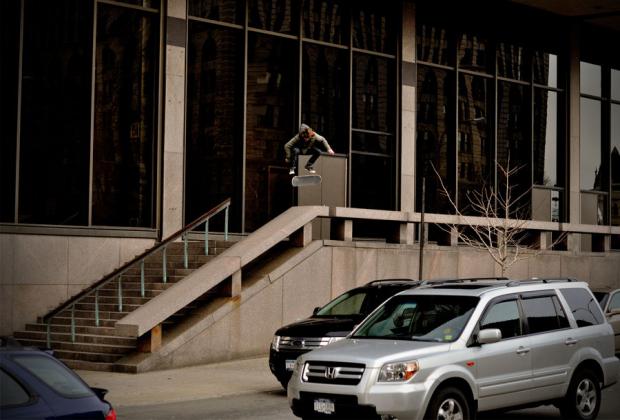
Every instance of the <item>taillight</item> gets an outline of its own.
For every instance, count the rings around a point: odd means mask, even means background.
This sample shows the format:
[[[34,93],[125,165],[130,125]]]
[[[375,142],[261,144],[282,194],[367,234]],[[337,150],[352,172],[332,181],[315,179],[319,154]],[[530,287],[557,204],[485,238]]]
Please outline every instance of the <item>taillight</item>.
[[[117,420],[117,418],[115,410],[112,408],[111,407],[105,418],[105,420]]]

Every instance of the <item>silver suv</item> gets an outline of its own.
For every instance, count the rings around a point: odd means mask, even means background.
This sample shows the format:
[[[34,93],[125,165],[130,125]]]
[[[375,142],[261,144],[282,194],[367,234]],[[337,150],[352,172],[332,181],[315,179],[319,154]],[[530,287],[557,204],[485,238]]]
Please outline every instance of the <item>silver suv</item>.
[[[566,279],[519,281],[457,280],[433,283],[403,292],[388,300],[371,313],[346,339],[302,355],[296,362],[288,388],[288,401],[295,415],[306,418],[331,417],[398,419],[474,419],[477,412],[505,409],[524,405],[555,404],[565,418],[595,419],[601,406],[601,389],[616,383],[620,369],[620,360],[614,356],[614,336],[587,284]]]

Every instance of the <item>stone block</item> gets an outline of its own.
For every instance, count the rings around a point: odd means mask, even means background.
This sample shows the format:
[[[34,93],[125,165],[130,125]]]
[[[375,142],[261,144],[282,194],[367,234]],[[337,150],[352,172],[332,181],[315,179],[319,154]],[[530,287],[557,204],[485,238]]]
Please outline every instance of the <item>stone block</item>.
[[[355,248],[335,248],[333,251],[332,264],[332,282],[331,295],[334,297],[352,288],[366,283],[373,280],[377,279],[377,252],[375,249]]]
[[[399,278],[405,278],[414,280],[418,279],[419,271],[419,251],[412,249],[379,249],[377,252],[377,272],[376,279]]]
[[[424,266],[423,275],[423,279],[437,279],[456,278],[458,275],[458,252],[450,250],[437,250],[425,249],[423,262]]]
[[[590,278],[590,274],[593,260],[591,257],[568,255],[561,255],[561,268],[560,273],[561,277],[571,277],[579,280],[586,281]]]
[[[15,235],[12,241],[14,248],[14,284],[28,285],[29,284],[43,285],[50,284],[59,284],[66,285],[68,274],[68,238],[64,237],[29,235]]]
[[[282,279],[282,322],[285,324],[310,316],[315,307],[324,305],[331,300],[331,272],[330,253],[325,251],[319,251],[309,258],[302,262],[286,274]]]
[[[458,278],[483,277],[491,277],[495,276],[495,265],[494,261],[487,251],[463,248],[465,249],[459,249],[458,256]]]
[[[77,237],[68,239],[68,284],[91,284],[108,274],[119,266],[119,239],[115,238],[98,238]]]
[[[12,306],[13,330],[19,330],[24,328],[25,324],[34,322],[38,316],[42,316],[62,303],[68,298],[66,285],[16,285],[13,289],[13,293]]]
[[[0,284],[0,335],[11,335],[13,332],[13,294],[14,286],[10,285]]]
[[[535,277],[540,278],[561,278],[561,256],[557,254],[546,253],[542,253],[538,255],[528,259],[528,277],[531,278]]]

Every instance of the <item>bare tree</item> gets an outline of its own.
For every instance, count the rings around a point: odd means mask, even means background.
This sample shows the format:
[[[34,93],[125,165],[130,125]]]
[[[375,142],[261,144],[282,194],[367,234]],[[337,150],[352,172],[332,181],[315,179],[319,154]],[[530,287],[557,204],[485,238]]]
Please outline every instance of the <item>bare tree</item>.
[[[485,250],[493,259],[500,269],[502,277],[509,268],[519,261],[534,257],[544,250],[552,247],[563,239],[562,234],[545,249],[541,249],[539,245],[528,241],[526,225],[529,220],[529,201],[527,200],[532,188],[519,192],[517,186],[511,184],[511,177],[524,167],[510,168],[509,158],[506,167],[496,162],[500,181],[497,190],[485,184],[478,190],[468,191],[466,195],[466,205],[459,208],[445,186],[443,180],[433,165],[432,168],[439,180],[441,192],[446,198],[459,219],[460,225],[440,225],[441,229],[451,234],[456,233],[459,241],[473,248]],[[474,215],[464,214],[465,209]]]

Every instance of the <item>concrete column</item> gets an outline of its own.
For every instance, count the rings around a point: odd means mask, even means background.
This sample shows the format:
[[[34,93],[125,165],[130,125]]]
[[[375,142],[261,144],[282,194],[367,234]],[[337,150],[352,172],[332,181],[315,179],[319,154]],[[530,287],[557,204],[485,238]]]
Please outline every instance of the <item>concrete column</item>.
[[[401,55],[402,59],[401,68],[402,81],[401,112],[401,139],[400,202],[400,211],[415,211],[415,165],[416,105],[416,93],[417,75],[415,61],[415,4],[410,0],[405,0],[402,7],[402,46]]]
[[[162,229],[164,238],[182,228],[184,223],[183,217],[184,157],[185,97],[186,37],[187,21],[185,0],[169,0],[166,26],[165,43],[164,83],[165,85],[163,133],[163,181]]]
[[[313,222],[306,224],[291,235],[290,239],[293,246],[300,247],[304,247],[312,241],[313,237]]]
[[[573,24],[570,30],[568,65],[569,63],[568,80],[568,166],[566,173],[568,177],[568,197],[568,204],[569,218],[568,222],[577,224],[581,223],[580,164],[580,30],[578,24]],[[578,253],[580,246],[579,241],[572,239],[572,250]]]
[[[331,230],[333,237],[333,239],[337,240],[346,241],[352,241],[353,229],[353,220],[332,219],[332,225]]]

